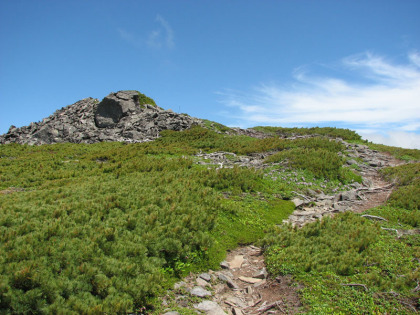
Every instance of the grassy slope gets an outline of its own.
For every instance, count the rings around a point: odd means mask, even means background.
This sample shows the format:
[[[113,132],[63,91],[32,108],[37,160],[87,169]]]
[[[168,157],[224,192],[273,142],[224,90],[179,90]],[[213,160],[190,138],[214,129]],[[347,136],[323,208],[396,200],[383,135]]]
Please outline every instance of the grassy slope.
[[[352,213],[341,214],[332,219],[310,224],[299,230],[284,226],[271,231],[261,243],[267,247],[266,260],[268,268],[273,275],[284,274],[291,274],[306,286],[301,293],[307,312],[313,314],[337,313],[342,314],[408,314],[414,312],[412,305],[420,305],[419,294],[415,289],[420,281],[420,236],[418,232],[420,221],[420,190],[420,162],[382,170],[384,176],[398,185],[386,205],[369,210],[364,213],[384,217],[387,221],[373,222]],[[375,146],[375,148],[409,159],[419,158],[419,150],[407,150],[383,146]],[[358,283],[366,286],[345,286],[342,284],[354,284]],[[393,230],[385,230],[382,228],[399,230],[398,234]],[[413,231],[418,230],[413,234],[404,231]]]
[[[309,180],[313,189],[326,190],[358,178],[342,168],[343,160],[324,158],[341,149],[340,145],[321,139],[286,141],[275,137],[261,140],[242,136],[226,136],[198,127],[184,132],[165,131],[162,138],[151,143],[126,145],[117,143],[102,143],[91,145],[60,144],[36,147],[13,145],[0,146],[0,190],[17,192],[0,195],[0,251],[7,254],[0,256],[0,310],[19,313],[31,312],[132,312],[151,305],[154,296],[175,281],[176,277],[189,271],[216,267],[227,249],[242,243],[256,242],[264,237],[270,228],[279,223],[293,211],[293,204],[280,198],[291,196],[290,190],[304,190]],[[282,169],[281,178],[273,178],[266,173],[240,168],[216,170],[197,165],[191,155],[201,150],[210,151],[222,150],[243,154],[281,149],[283,155],[276,156],[277,161],[288,161],[290,168]],[[276,246],[277,235],[270,233],[264,244]],[[349,131],[334,130],[335,134],[345,139]],[[307,304],[316,310],[318,302],[307,298]],[[291,151],[307,158],[294,160]],[[303,175],[306,179],[304,185],[297,182]]]

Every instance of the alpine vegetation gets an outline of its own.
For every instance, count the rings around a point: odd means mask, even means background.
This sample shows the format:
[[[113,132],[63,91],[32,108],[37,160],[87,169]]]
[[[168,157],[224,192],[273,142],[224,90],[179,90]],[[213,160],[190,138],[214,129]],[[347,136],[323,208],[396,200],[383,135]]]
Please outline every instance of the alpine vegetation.
[[[414,313],[418,308],[420,246],[419,239],[419,150],[402,151],[365,142],[354,131],[332,128],[295,128],[261,127],[243,130],[162,109],[150,98],[136,91],[120,91],[110,94],[101,101],[89,98],[63,108],[42,121],[18,128],[13,126],[0,139],[0,289],[0,312],[6,314],[104,314],[157,314],[172,311],[189,314],[210,294],[219,297],[217,288],[227,288],[242,280],[205,276],[211,288],[202,297],[192,294],[200,290],[174,288],[174,284],[190,274],[219,269],[228,251],[242,245],[255,245],[262,249],[269,274],[265,282],[277,286],[285,276],[298,288],[300,313],[388,313],[393,314]],[[234,308],[230,302],[218,305],[225,313]],[[264,312],[278,305],[267,301]],[[263,290],[265,286],[255,286],[251,290]],[[378,186],[380,176],[384,183]]]

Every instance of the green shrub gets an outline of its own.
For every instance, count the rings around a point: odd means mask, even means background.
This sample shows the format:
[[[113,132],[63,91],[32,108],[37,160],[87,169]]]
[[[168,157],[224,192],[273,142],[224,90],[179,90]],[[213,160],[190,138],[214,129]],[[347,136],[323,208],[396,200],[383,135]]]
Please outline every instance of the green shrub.
[[[346,213],[331,219],[327,218],[322,221],[307,225],[303,228],[299,230],[295,230],[287,226],[280,227],[265,240],[266,245],[273,244],[269,248],[266,255],[266,260],[269,270],[273,275],[284,274],[292,274],[315,271],[320,272],[328,271],[347,276],[355,273],[357,268],[360,267],[369,260],[371,254],[368,250],[370,244],[375,243],[378,236],[378,229],[371,229],[371,223],[366,220],[350,213]]]
[[[210,145],[213,138],[221,148],[231,142],[246,150],[251,138],[241,137],[232,139],[202,128],[196,128],[183,133],[168,132],[161,139],[151,143],[133,144],[110,143],[84,144],[61,144],[38,146],[0,145],[0,189],[9,192],[0,194],[0,252],[5,254],[0,256],[0,312],[21,313],[121,313],[132,312],[145,307],[160,290],[174,281],[172,277],[177,277],[197,268],[216,268],[227,250],[241,242],[255,242],[267,227],[278,223],[293,211],[293,203],[268,199],[256,202],[241,199],[245,194],[255,201],[251,194],[266,190],[265,178],[261,172],[239,167],[216,170],[195,164],[193,159],[184,155]],[[228,205],[224,196],[236,198]],[[258,216],[258,224],[250,224]]]
[[[382,172],[386,179],[395,183],[397,187],[392,193],[389,197],[388,204],[392,206],[397,207],[413,210],[420,210],[420,163],[410,163],[412,164],[407,164],[385,169]]]
[[[139,101],[138,99],[140,105],[148,104],[150,105],[157,106],[154,100],[151,98],[147,96],[146,95],[139,92],[138,93],[139,97]]]
[[[420,150],[416,149],[407,149],[398,147],[388,146],[380,144],[369,143],[368,145],[371,149],[389,153],[402,160],[410,161],[412,160],[416,161],[420,160]]]
[[[315,135],[326,136],[334,138],[341,138],[345,140],[360,140],[361,136],[354,131],[348,129],[344,129],[332,127],[323,127],[301,128],[293,128],[275,127],[263,126],[259,126],[253,128],[253,129],[267,133],[272,134],[283,136],[306,135]]]
[[[318,178],[337,179],[340,177],[340,170],[343,163],[342,159],[335,153],[324,149],[300,148],[294,148],[294,149],[282,151],[270,156],[266,160],[266,162],[274,162],[287,161],[291,166],[295,168],[308,170]]]

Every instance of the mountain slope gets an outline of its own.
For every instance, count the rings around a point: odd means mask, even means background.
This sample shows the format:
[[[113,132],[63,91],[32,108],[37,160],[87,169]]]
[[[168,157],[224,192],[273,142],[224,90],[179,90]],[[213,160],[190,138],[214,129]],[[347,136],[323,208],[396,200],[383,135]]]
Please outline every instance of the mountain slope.
[[[12,143],[0,145],[0,253],[0,305],[0,312],[7,314],[20,313],[163,313],[168,308],[189,314],[194,313],[188,301],[197,302],[216,297],[198,298],[184,288],[165,291],[188,272],[217,269],[227,252],[241,244],[260,244],[264,249],[271,285],[276,285],[276,275],[289,277],[284,286],[299,285],[298,293],[304,308],[292,311],[362,313],[409,313],[417,307],[418,285],[419,233],[418,162],[387,169],[383,167],[393,160],[368,148],[353,131],[330,128],[301,129],[263,128],[256,130],[237,130],[221,133],[195,124],[195,119],[174,113],[172,126],[168,111],[157,108],[150,100],[134,91],[111,93],[101,104],[91,99],[80,101],[86,106],[69,106],[33,127],[8,133],[7,141],[37,144],[50,142],[54,145],[29,146]],[[348,212],[356,204],[374,193],[367,177],[381,170],[399,188],[393,192],[386,206],[369,210],[370,215],[388,219],[377,223]],[[145,141],[140,128],[146,128],[141,117],[150,117],[150,126],[160,135],[153,141]],[[305,217],[305,225],[300,229],[281,225],[292,213],[299,218]],[[419,159],[419,150],[396,150],[404,158]],[[124,138],[123,133],[137,123],[138,138]],[[334,218],[308,223],[323,216],[322,209],[334,214]],[[213,279],[211,284],[215,289],[226,284],[219,279]],[[92,134],[88,139],[71,138],[86,131]],[[55,143],[66,139],[96,143]],[[224,127],[202,120],[203,124],[220,130]],[[71,135],[59,127],[77,128]],[[365,284],[353,287],[340,285],[353,283]]]

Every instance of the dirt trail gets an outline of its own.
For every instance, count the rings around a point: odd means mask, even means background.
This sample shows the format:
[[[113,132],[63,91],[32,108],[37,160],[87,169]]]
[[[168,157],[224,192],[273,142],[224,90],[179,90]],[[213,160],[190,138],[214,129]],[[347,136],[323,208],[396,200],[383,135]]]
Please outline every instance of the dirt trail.
[[[221,265],[222,269],[218,271],[212,271],[199,275],[191,275],[175,286],[177,305],[191,308],[203,313],[212,315],[225,314],[243,315],[248,314],[294,314],[302,311],[302,305],[298,296],[299,284],[293,282],[291,278],[287,276],[278,277],[274,279],[268,276],[265,268],[264,257],[260,248],[249,245],[228,252],[226,259]],[[296,223],[300,226],[313,221],[325,215],[333,215],[338,212],[342,212],[344,206],[346,211],[360,212],[385,203],[392,191],[392,185],[384,180],[377,171],[383,167],[399,165],[403,163],[389,155],[370,150],[365,146],[347,144],[348,155],[361,159],[365,162],[358,164],[364,180],[362,185],[354,187],[355,197],[343,200],[343,193],[338,193],[329,204],[319,203],[311,208],[300,207],[289,217],[301,220]],[[168,308],[165,315],[173,315],[180,314]],[[202,302],[192,302],[195,296],[203,297]],[[168,303],[165,299],[162,303]],[[305,211],[309,215],[304,215]],[[315,211],[317,215],[312,215]]]

